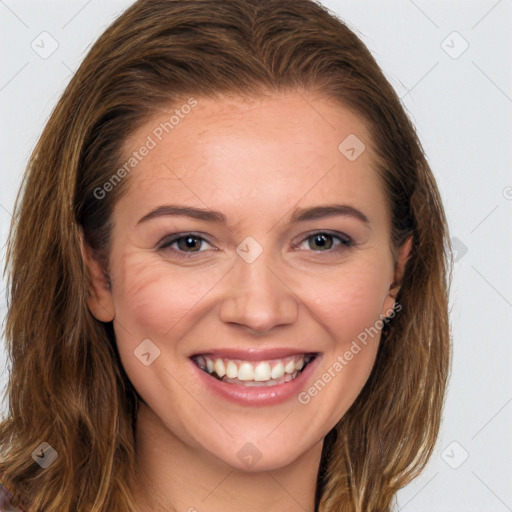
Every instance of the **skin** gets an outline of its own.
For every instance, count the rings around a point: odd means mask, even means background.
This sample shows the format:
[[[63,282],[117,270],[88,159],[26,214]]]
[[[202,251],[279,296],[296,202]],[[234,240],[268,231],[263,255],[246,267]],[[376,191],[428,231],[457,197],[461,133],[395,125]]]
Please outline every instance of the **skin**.
[[[198,104],[130,173],[127,192],[114,207],[110,289],[86,246],[83,251],[93,279],[88,308],[100,322],[113,321],[122,364],[143,400],[137,419],[136,444],[138,485],[134,492],[140,510],[219,511],[313,511],[316,476],[319,468],[323,438],[337,423],[359,394],[373,367],[380,335],[374,337],[305,405],[295,397],[277,405],[240,406],[214,394],[191,373],[189,356],[221,348],[255,348],[286,347],[301,352],[320,351],[320,361],[305,389],[331,370],[338,357],[344,355],[358,335],[391,311],[411,243],[398,250],[396,262],[390,246],[390,217],[381,181],[375,169],[370,137],[363,121],[345,107],[311,94],[273,93],[250,101],[232,97],[217,99],[197,98]],[[227,225],[179,216],[162,216],[137,224],[140,219],[156,207],[172,203],[217,210],[226,215]],[[352,206],[368,217],[368,224],[353,216],[339,215],[293,224],[287,222],[294,209],[337,203]],[[158,124],[170,117],[168,112],[151,119],[126,142],[127,155],[141,147]],[[158,243],[167,236],[191,231],[205,238],[188,251],[184,242],[159,251]],[[355,161],[349,161],[337,147],[350,134],[356,134],[367,148]],[[254,262],[248,264],[235,250],[248,235],[254,238],[264,251]],[[144,339],[151,339],[161,355],[146,367],[133,353]],[[248,468],[236,453],[250,441],[262,456],[254,466]],[[312,235],[328,230],[333,235],[323,249]],[[349,235],[355,245],[344,246],[335,235]],[[189,259],[179,258],[172,249],[191,255]]]

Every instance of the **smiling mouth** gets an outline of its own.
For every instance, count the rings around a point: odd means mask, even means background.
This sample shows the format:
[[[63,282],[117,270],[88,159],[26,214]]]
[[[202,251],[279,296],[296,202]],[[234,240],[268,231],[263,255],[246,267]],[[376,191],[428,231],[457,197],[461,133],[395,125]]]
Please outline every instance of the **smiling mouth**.
[[[315,359],[318,354],[314,353],[305,353],[271,360],[249,361],[220,357],[210,354],[204,354],[196,355],[191,358],[194,363],[203,371],[216,379],[226,383],[248,386],[272,386],[290,382],[299,376],[308,365]]]

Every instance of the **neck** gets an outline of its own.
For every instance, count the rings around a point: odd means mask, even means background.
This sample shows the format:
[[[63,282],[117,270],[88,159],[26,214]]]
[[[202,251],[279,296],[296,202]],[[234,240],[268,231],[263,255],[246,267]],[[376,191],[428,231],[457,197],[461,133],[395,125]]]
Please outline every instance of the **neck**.
[[[245,512],[298,512],[314,512],[316,484],[321,458],[323,440],[318,443],[291,463],[281,468],[256,472],[243,471],[227,464],[202,449],[189,446],[172,434],[152,411],[142,401],[138,410],[136,432],[136,478],[137,486],[133,491],[138,512],[177,512],[233,512],[241,510]]]

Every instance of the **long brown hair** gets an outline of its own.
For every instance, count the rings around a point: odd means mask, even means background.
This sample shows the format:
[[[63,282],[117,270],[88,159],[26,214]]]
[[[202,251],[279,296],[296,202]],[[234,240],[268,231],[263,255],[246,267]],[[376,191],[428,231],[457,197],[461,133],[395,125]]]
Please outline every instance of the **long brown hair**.
[[[5,333],[11,369],[7,391],[9,412],[0,426],[0,473],[21,505],[45,512],[118,512],[135,510],[131,492],[134,475],[134,426],[138,397],[119,362],[112,325],[98,322],[87,309],[87,296],[90,279],[81,254],[82,233],[108,275],[112,210],[130,181],[128,176],[103,197],[98,198],[98,187],[102,187],[123,163],[123,143],[156,109],[182,102],[184,98],[235,94],[249,97],[279,91],[313,92],[353,109],[367,123],[392,216],[392,244],[396,250],[412,235],[412,248],[397,298],[402,310],[384,326],[375,366],[362,392],[325,441],[317,487],[317,509],[321,512],[389,512],[395,492],[417,475],[430,457],[438,432],[449,365],[450,343],[448,316],[449,258],[448,230],[439,192],[414,128],[398,98],[365,45],[341,20],[317,3],[306,0],[139,0],[124,12],[95,43],[60,99],[31,157],[17,200],[7,249],[8,305]],[[59,457],[47,468],[42,470],[30,455],[44,441],[55,449]]]

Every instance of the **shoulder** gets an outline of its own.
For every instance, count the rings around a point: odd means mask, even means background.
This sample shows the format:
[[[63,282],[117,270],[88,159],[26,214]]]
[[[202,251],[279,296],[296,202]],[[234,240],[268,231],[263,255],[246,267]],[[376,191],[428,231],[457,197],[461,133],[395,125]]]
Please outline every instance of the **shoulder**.
[[[22,509],[14,507],[11,502],[12,502],[12,496],[9,490],[5,486],[0,483],[0,512],[24,512]]]

